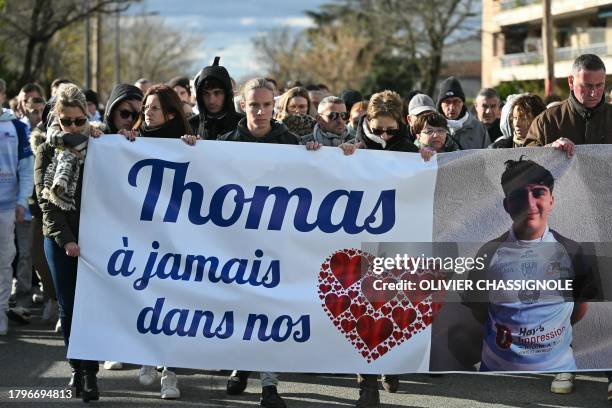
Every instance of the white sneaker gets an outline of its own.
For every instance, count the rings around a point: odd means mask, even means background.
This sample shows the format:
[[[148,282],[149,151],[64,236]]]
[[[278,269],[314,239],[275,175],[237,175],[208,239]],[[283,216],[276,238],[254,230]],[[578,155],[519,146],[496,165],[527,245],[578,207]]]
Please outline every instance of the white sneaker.
[[[0,335],[5,336],[3,335],[7,335],[8,331],[8,318],[5,311],[4,310],[0,310]]]
[[[575,375],[574,373],[557,373],[551,384],[551,392],[558,394],[570,394],[573,390]]]
[[[56,300],[50,299],[45,302],[43,310],[42,317],[41,317],[43,321],[48,322],[58,318],[58,305]]]
[[[176,373],[170,370],[164,369],[162,373],[161,382],[161,399],[180,399],[180,390],[178,389],[178,385]]]
[[[139,376],[139,380],[140,384],[144,386],[148,386],[152,384],[156,381],[157,377],[157,372],[154,366],[142,366],[140,369]]]
[[[122,362],[114,361],[105,361],[104,366],[103,364],[104,369],[109,370],[121,370],[123,367]]]
[[[62,326],[61,321],[62,320],[58,318],[55,328],[55,332],[57,333],[61,333]]]

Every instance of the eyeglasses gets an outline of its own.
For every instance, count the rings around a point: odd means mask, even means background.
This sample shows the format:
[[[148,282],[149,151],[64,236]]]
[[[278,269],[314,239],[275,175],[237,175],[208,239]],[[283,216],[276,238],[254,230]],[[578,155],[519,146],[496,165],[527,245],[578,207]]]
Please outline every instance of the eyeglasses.
[[[139,112],[137,111],[123,110],[123,109],[118,111],[121,118],[123,119],[127,119],[130,117],[134,120],[136,120],[139,114]]]
[[[428,136],[433,136],[436,134],[440,136],[444,136],[448,133],[446,129],[443,129],[439,128],[437,129],[432,129],[422,130],[421,134],[422,133]]]
[[[374,135],[379,136],[380,136],[386,133],[387,135],[392,136],[397,136],[401,133],[399,128],[372,128],[371,131]]]
[[[60,122],[63,126],[68,127],[72,125],[73,124],[79,127],[85,125],[87,121],[87,118],[77,118],[73,119],[69,118],[59,118]]]
[[[339,117],[343,120],[347,121],[349,117],[349,113],[347,112],[331,112],[327,114],[324,115],[327,116],[331,121],[338,119]]]

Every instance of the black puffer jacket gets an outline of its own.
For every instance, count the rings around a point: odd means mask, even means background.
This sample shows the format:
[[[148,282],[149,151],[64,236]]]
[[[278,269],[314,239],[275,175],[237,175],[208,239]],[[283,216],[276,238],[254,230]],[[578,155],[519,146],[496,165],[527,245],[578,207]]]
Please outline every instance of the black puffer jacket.
[[[289,144],[299,144],[297,136],[290,132],[284,124],[275,120],[271,120],[272,128],[269,133],[262,137],[256,137],[251,134],[246,125],[246,118],[243,118],[238,124],[236,129],[219,137],[218,140],[223,141],[251,142],[258,143]]]
[[[113,111],[123,100],[137,100],[142,101],[144,96],[141,90],[133,85],[125,84],[118,84],[112,90],[107,103],[103,119],[105,125],[106,133],[111,134],[117,133],[119,129],[115,127],[111,119]]]
[[[220,136],[228,132],[235,130],[238,122],[245,116],[235,111],[233,96],[233,91],[229,74],[224,66],[218,66],[219,58],[216,57],[213,65],[203,68],[198,75],[195,83],[196,91],[196,98],[199,114],[192,117],[189,121],[190,126],[202,139],[211,140],[215,140]],[[215,79],[222,84],[225,95],[224,105],[221,113],[212,117],[207,111],[203,100],[204,88],[205,82],[210,79]]]
[[[355,142],[361,142],[364,149],[392,151],[409,152],[418,152],[418,148],[414,144],[409,138],[409,130],[407,126],[400,122],[399,126],[400,134],[391,138],[391,139],[386,142],[385,147],[367,137],[364,130],[364,124],[366,116],[364,116],[359,122],[356,135]]]

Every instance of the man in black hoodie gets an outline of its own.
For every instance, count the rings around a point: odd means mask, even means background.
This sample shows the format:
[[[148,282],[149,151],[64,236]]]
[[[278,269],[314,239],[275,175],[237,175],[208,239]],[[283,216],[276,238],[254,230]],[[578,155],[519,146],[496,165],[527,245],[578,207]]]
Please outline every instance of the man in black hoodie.
[[[202,69],[196,78],[195,83],[197,107],[200,113],[189,120],[191,128],[195,130],[200,138],[208,140],[216,140],[219,136],[236,129],[238,123],[243,116],[235,111],[233,99],[233,90],[230,77],[225,67],[219,65],[219,57],[215,57],[213,64]]]
[[[107,103],[103,119],[105,126],[105,132],[108,134],[115,134],[122,129],[127,130],[132,129],[141,109],[143,101],[143,94],[141,90],[133,85],[125,84],[118,84],[112,90]]]
[[[246,113],[246,117],[240,120],[235,130],[229,132],[219,137],[219,141],[262,143],[298,145],[298,138],[282,123],[272,119],[274,107],[274,86],[264,78],[257,78],[249,81],[244,85],[241,103],[241,107]],[[278,378],[276,373],[268,372],[261,372],[262,392],[261,406],[268,408],[286,408],[286,404],[277,391]],[[230,395],[239,395],[247,388],[247,382],[250,372],[235,370],[228,380],[226,391]]]

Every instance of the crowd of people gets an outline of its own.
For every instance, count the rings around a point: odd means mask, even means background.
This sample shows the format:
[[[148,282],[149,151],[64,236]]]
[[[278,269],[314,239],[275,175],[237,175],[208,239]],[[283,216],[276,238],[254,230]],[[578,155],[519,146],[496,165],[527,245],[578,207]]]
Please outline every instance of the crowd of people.
[[[42,320],[55,323],[68,346],[74,303],[77,267],[82,176],[89,138],[119,133],[132,142],[144,137],[179,138],[191,146],[202,140],[303,145],[309,152],[325,147],[338,147],[346,155],[369,149],[419,154],[423,160],[431,160],[436,154],[461,150],[494,148],[553,147],[571,157],[577,144],[612,144],[612,133],[606,124],[612,123],[612,105],[606,103],[605,87],[606,69],[597,55],[585,54],[576,58],[568,79],[570,94],[566,100],[544,102],[538,95],[527,93],[512,95],[502,101],[493,88],[482,89],[475,97],[474,105],[469,107],[460,81],[452,76],[441,82],[436,100],[420,91],[412,91],[403,98],[396,92],[385,90],[366,97],[356,90],[343,90],[335,95],[323,84],[305,86],[298,81],[287,83],[282,92],[273,78],[257,78],[247,81],[240,90],[218,58],[192,78],[178,77],[157,85],[142,77],[133,84],[116,84],[102,110],[95,90],[83,90],[66,78],[53,81],[48,101],[41,86],[27,83],[6,106],[6,83],[0,79],[0,234],[0,335],[7,335],[10,320],[27,325],[33,303],[43,304]],[[98,361],[69,360],[72,373],[69,385],[85,401],[98,400]],[[377,376],[360,374],[357,407],[376,407],[380,405]],[[286,403],[277,391],[278,373],[261,372],[262,407],[285,407]],[[161,399],[181,398],[175,368],[163,367],[161,377]],[[245,390],[250,372],[234,370],[228,380],[226,393],[236,396]],[[567,393],[573,390],[574,373],[558,373],[552,382],[551,392]],[[139,380],[144,385],[153,385],[158,375],[156,367],[142,366]],[[382,378],[384,388],[390,392],[398,391],[398,376],[387,375]],[[121,369],[122,362],[106,361],[104,369]],[[612,400],[612,385],[608,385],[608,398]]]

